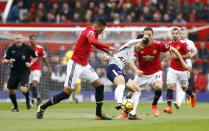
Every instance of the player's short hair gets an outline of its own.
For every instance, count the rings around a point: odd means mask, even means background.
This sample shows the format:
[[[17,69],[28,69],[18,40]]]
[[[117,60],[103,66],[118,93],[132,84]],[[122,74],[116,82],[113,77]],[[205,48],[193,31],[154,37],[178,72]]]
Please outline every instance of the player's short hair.
[[[180,32],[181,31],[177,28],[173,28],[171,32],[172,32],[177,30],[179,34]]]
[[[143,34],[139,34],[137,37],[137,39],[142,39],[144,35]]]
[[[106,23],[104,19],[98,19],[94,21],[94,24],[96,24],[100,26],[106,26]]]
[[[30,35],[29,38],[30,39],[34,37],[36,38],[36,36],[34,35]]]
[[[144,34],[144,31],[151,31],[153,35],[153,29],[150,27],[145,27],[143,31]]]

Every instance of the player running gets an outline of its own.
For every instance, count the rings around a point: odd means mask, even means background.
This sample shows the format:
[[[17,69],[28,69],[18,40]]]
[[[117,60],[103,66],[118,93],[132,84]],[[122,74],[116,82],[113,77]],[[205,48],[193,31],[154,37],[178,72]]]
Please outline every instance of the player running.
[[[187,59],[186,60],[187,64],[192,67],[192,63],[191,59],[195,57],[197,54],[197,48],[195,46],[194,42],[188,39],[187,38],[188,33],[187,30],[182,28],[180,32],[180,36],[181,40],[185,41],[187,43],[188,47],[191,52],[191,57]],[[185,99],[186,98],[186,94],[182,89],[179,83],[177,83],[176,88],[176,99],[175,106],[178,110],[180,108],[181,104]],[[187,71],[188,78],[188,82],[190,82],[190,73],[191,72]],[[188,101],[189,100],[192,98],[188,97]]]
[[[68,61],[67,66],[67,74],[64,85],[64,90],[58,94],[54,96],[44,104],[40,106],[39,107],[37,113],[37,119],[41,119],[43,118],[43,114],[46,108],[53,105],[58,103],[62,100],[69,98],[69,97],[72,93],[74,89],[74,86],[73,86],[76,82],[78,78],[85,79],[89,81],[96,90],[95,96],[96,102],[96,111],[95,120],[112,120],[112,119],[102,114],[102,108],[104,96],[104,86],[99,78],[97,74],[94,70],[88,63],[88,59],[90,55],[91,50],[93,46],[99,49],[104,51],[110,55],[113,55],[116,51],[117,53],[117,49],[104,44],[99,41],[98,40],[98,35],[102,33],[105,28],[106,24],[104,20],[100,19],[97,19],[92,26],[87,27],[80,35],[76,43],[75,51],[74,52],[72,58]]]
[[[34,104],[34,99],[38,100],[37,101],[37,107],[41,102],[40,96],[38,96],[37,86],[40,81],[41,73],[41,69],[40,58],[42,57],[44,62],[46,65],[50,74],[52,74],[52,71],[50,67],[46,57],[47,57],[45,51],[43,47],[37,44],[36,43],[36,36],[34,35],[30,35],[29,38],[31,46],[38,56],[38,58],[36,62],[30,67],[31,72],[29,78],[29,82],[32,93],[32,98],[31,103]]]
[[[160,115],[157,107],[157,103],[162,93],[162,84],[163,86],[162,77],[162,69],[160,61],[160,56],[161,52],[164,52],[169,51],[174,53],[178,58],[186,69],[190,69],[190,67],[186,64],[177,50],[169,45],[159,41],[153,40],[153,29],[149,27],[146,27],[143,32],[143,34],[148,36],[149,40],[148,38],[149,41],[147,45],[144,45],[144,48],[140,51],[135,53],[135,57],[131,60],[130,64],[131,68],[135,71],[136,75],[134,81],[138,85],[140,86],[142,90],[146,88],[147,86],[151,84],[153,85],[155,89],[154,98],[152,105],[153,113],[154,116],[157,117]],[[135,62],[138,57],[138,68],[136,67]],[[136,112],[136,108],[134,108],[134,109]]]
[[[137,85],[126,75],[122,73],[122,70],[126,64],[128,64],[130,61],[134,56],[134,52],[139,51],[143,48],[141,44],[141,42],[146,40],[148,37],[149,36],[144,36],[143,39],[130,40],[124,45],[120,48],[118,53],[117,53],[112,57],[110,57],[109,62],[109,64],[107,68],[107,78],[113,82],[115,86],[117,86],[115,90],[115,97],[117,101],[117,104],[115,108],[118,110],[121,109],[121,106],[123,95],[125,88],[125,87],[133,92],[133,94],[131,98],[134,102],[135,108],[137,104],[138,106],[139,97],[141,93],[141,91],[138,85]],[[139,120],[139,118],[134,111],[131,114],[130,112],[129,119],[132,120]],[[121,117],[119,116],[119,118],[123,118]],[[126,118],[128,115],[126,112],[127,115]]]
[[[172,104],[173,94],[173,90],[176,85],[177,80],[180,84],[182,88],[191,98],[191,106],[194,107],[195,107],[196,103],[196,95],[195,93],[193,94],[191,89],[189,88],[188,87],[188,73],[184,66],[183,67],[181,63],[172,53],[171,56],[171,60],[170,65],[167,76],[167,89],[166,98],[168,107],[162,110],[167,113],[172,114]],[[172,41],[169,42],[169,45],[172,47],[177,49],[180,53],[184,59],[192,58],[191,57],[191,53],[186,42],[180,40],[180,30],[176,28],[175,28],[171,30],[172,36]]]

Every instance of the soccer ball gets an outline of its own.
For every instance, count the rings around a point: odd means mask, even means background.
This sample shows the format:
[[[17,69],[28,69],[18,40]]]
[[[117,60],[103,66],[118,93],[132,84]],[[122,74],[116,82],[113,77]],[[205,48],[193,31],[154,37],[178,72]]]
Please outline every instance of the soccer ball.
[[[127,99],[123,100],[121,107],[121,108],[123,111],[128,113],[132,111],[134,107],[134,101],[131,99]]]

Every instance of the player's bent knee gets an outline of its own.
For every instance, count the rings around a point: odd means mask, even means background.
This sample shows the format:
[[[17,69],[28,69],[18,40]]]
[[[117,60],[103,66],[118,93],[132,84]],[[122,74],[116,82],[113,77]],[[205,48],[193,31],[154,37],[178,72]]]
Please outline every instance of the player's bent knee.
[[[8,89],[8,94],[11,95],[15,93],[17,91],[15,90]]]
[[[167,87],[167,89],[173,89],[175,86],[175,84],[168,84]]]
[[[115,76],[114,83],[116,86],[121,84],[125,85],[125,80],[123,76],[121,75],[120,75],[116,77]]]
[[[185,93],[188,89],[188,87],[182,87],[182,89]]]
[[[163,83],[160,81],[154,83],[154,88],[157,90],[161,90],[162,88]]]
[[[100,79],[98,79],[94,81],[91,83],[92,86],[96,88],[102,85],[102,83]]]
[[[28,92],[28,88],[24,86],[20,86],[20,88],[21,92],[26,93]]]

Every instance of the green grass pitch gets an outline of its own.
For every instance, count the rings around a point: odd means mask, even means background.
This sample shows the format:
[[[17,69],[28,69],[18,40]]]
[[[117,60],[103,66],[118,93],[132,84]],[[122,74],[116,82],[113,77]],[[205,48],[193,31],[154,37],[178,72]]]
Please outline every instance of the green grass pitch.
[[[137,114],[144,120],[132,121],[126,119],[122,120],[116,118],[121,112],[114,109],[115,102],[105,102],[103,107],[103,111],[109,116],[113,117],[113,121],[100,121],[92,120],[95,112],[95,103],[84,102],[77,104],[72,103],[62,102],[54,106],[48,108],[44,115],[44,119],[38,121],[35,116],[36,112],[36,107],[34,107],[30,110],[26,109],[25,103],[19,103],[20,112],[9,112],[12,106],[11,102],[0,102],[0,130],[3,131],[92,131],[96,130],[101,131],[209,131],[209,103],[198,103],[195,108],[191,108],[191,106],[184,103],[178,111],[173,106],[173,114],[166,114],[161,110],[167,105],[164,103],[159,103],[160,117],[156,118],[153,117],[152,112],[151,103],[139,103]]]

